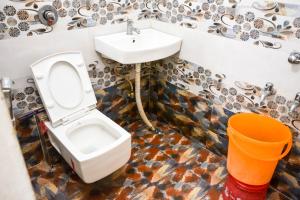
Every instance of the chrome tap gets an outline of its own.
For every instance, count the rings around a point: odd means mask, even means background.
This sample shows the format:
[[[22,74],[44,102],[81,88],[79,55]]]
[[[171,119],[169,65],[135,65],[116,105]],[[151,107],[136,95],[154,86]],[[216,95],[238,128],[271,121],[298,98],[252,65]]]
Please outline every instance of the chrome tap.
[[[263,103],[266,98],[267,97],[275,94],[276,92],[274,88],[274,87],[273,83],[269,82],[267,82],[263,90],[263,92],[261,96],[260,103],[261,104]]]
[[[127,21],[127,30],[126,34],[129,35],[133,35],[133,32],[137,32],[135,33],[140,34],[140,30],[134,27],[133,24],[133,20],[129,19]]]
[[[288,60],[291,64],[300,64],[300,52],[293,51],[295,52],[290,53]]]
[[[44,17],[47,21],[47,23],[50,27],[52,25],[55,20],[55,16],[54,12],[50,11],[45,11],[44,16]]]
[[[292,112],[296,110],[296,108],[300,106],[300,92],[298,92],[295,97],[294,101],[290,108],[290,112]]]
[[[13,123],[13,125],[15,120],[14,117],[13,113],[12,96],[12,85],[13,81],[10,78],[6,77],[2,77],[1,82],[1,88],[5,98],[8,106],[9,108],[10,116]]]
[[[51,5],[45,5],[39,9],[38,12],[38,17],[41,23],[47,26],[53,26],[58,20],[58,13],[56,9]]]

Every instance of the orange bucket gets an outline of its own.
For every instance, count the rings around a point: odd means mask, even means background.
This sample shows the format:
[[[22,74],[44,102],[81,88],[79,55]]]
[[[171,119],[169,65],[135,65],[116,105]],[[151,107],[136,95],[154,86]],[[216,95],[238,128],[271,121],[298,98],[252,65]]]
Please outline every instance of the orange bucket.
[[[250,113],[240,113],[229,118],[227,131],[229,139],[227,166],[229,172],[233,177],[242,182],[251,185],[263,185],[269,183],[279,160],[288,154],[292,146],[292,135],[288,127],[276,120],[266,116]]]

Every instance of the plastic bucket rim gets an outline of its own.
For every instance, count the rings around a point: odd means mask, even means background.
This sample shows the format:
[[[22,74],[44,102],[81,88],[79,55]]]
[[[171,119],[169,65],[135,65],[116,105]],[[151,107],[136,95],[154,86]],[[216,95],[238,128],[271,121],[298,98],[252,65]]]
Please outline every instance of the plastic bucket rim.
[[[228,121],[227,132],[230,129],[234,130],[236,132],[240,133],[240,132],[233,128],[231,124],[233,119],[242,115],[250,115],[260,117],[268,118],[268,119],[273,121],[277,123],[281,126],[289,133],[289,137],[284,141],[264,141],[252,138],[247,136],[243,134],[238,134],[243,137],[241,138],[247,139],[254,142],[265,145],[270,146],[274,145],[275,144],[286,144],[292,137],[292,135],[288,127],[280,122],[270,117],[258,114],[252,113],[239,113],[230,117]]]
[[[263,161],[268,161],[266,162],[270,161],[273,162],[277,160],[278,161],[287,155],[290,151],[292,147],[293,141],[292,142],[292,137],[288,137],[290,138],[288,139],[286,144],[284,145],[287,145],[285,150],[281,154],[281,155],[276,158],[271,158],[273,159],[267,158],[259,158],[244,150],[238,145],[237,145],[235,141],[234,136],[230,136],[229,139],[239,150],[243,152],[250,157],[255,159]],[[234,135],[234,133],[230,132],[229,131],[229,135]],[[291,133],[290,134],[291,136]]]
[[[271,146],[275,145],[284,144],[288,143],[288,142],[292,137],[291,133],[290,136],[284,141],[273,142],[275,141],[271,142],[273,141],[267,142],[269,141],[263,141],[259,140],[246,136],[242,134],[240,134],[241,137],[250,141],[263,145],[267,146]],[[227,130],[228,132],[230,129],[236,132],[240,132],[236,130],[237,129],[231,128],[228,127]],[[229,134],[228,136],[230,137]]]

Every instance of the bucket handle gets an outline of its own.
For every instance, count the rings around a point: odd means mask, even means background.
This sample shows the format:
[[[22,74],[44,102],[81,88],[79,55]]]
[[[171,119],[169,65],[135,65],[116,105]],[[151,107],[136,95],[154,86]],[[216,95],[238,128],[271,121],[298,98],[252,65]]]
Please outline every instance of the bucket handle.
[[[269,161],[277,161],[281,159],[287,155],[291,149],[292,147],[292,137],[289,138],[287,142],[287,147],[286,147],[284,152],[279,156],[276,158],[271,158],[273,159],[267,158],[262,158],[264,159],[256,157],[248,152],[244,150],[244,149],[239,146],[238,142],[235,141],[234,137],[235,133],[234,135],[234,130],[232,128],[228,127],[227,130],[228,128],[228,133],[231,133],[232,138],[231,138],[234,143],[238,148],[239,150],[243,152],[250,157],[258,160]]]

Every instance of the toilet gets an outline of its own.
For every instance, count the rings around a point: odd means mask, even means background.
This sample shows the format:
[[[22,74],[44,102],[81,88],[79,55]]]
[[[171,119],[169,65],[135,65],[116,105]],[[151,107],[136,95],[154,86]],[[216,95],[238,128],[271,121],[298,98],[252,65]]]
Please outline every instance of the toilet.
[[[49,137],[51,143],[83,181],[87,183],[92,183],[110,174],[123,166],[129,160],[131,152],[131,135],[121,127],[96,109],[96,99],[87,71],[83,58],[80,52],[65,52],[48,56],[32,64],[31,68],[35,82],[44,105],[51,122],[44,122],[49,130]]]

